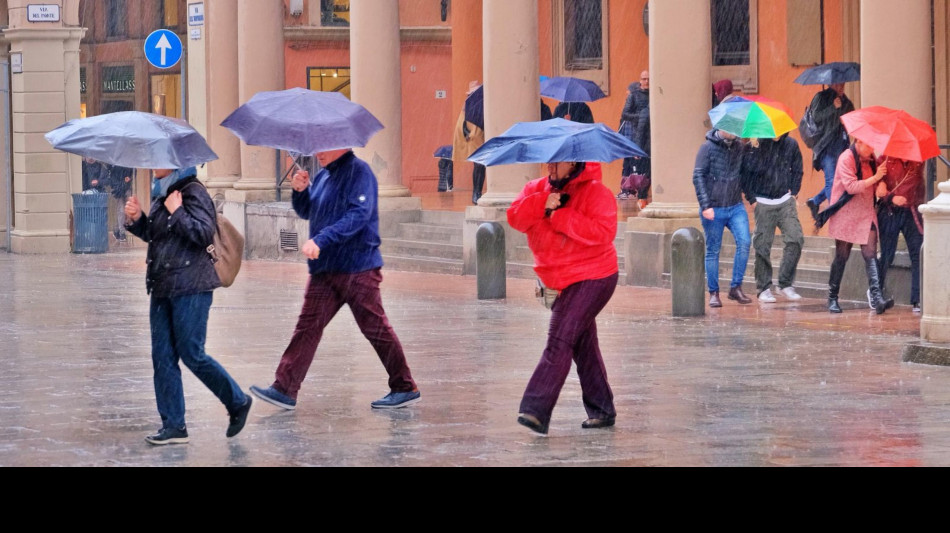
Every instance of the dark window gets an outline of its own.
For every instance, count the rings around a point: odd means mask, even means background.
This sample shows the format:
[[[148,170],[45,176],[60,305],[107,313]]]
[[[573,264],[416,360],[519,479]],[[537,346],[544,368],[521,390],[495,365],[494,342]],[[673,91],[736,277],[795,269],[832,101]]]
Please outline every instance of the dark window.
[[[321,26],[349,26],[349,0],[321,0]]]
[[[749,65],[750,58],[749,0],[712,0],[711,4],[712,14],[712,34],[713,66],[740,65]]]
[[[127,21],[126,0],[106,0],[105,5],[106,11],[105,15],[106,21],[106,38],[127,37]]]
[[[602,0],[565,0],[565,45],[566,67],[571,70],[580,70],[599,69],[603,68],[603,55]]]

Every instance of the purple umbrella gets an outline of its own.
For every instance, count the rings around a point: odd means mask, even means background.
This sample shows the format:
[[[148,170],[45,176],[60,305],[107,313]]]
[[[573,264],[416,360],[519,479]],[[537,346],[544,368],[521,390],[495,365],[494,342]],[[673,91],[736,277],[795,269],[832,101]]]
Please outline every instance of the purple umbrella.
[[[384,126],[364,107],[349,100],[340,93],[315,91],[299,88],[293,88],[281,91],[260,92],[236,110],[221,123],[247,144],[271,147],[301,154],[313,154],[324,151],[364,146],[372,136]]]
[[[552,77],[541,82],[540,87],[540,94],[562,102],[591,102],[605,97],[605,95],[598,85],[592,81],[571,77]]]
[[[479,86],[476,90],[469,94],[466,99],[464,108],[465,120],[472,123],[481,129],[484,129],[484,86]]]

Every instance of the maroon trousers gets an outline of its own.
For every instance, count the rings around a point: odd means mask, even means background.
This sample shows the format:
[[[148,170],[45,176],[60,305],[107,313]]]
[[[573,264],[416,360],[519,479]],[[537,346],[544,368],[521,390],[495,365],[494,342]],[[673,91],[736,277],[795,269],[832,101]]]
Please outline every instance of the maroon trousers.
[[[618,283],[618,273],[605,278],[578,282],[561,291],[552,308],[547,345],[523,396],[519,412],[537,417],[542,424],[548,424],[554,408],[573,361],[576,365],[582,391],[583,402],[589,418],[602,419],[616,416],[612,392],[607,380],[607,376],[597,337],[596,317],[609,301]]]
[[[383,277],[379,268],[355,274],[346,273],[338,274],[321,273],[310,276],[306,290],[303,307],[290,342],[283,355],[277,368],[274,388],[292,398],[296,399],[301,385],[306,376],[325,328],[345,303],[349,306],[361,331],[376,351],[389,376],[389,386],[392,392],[407,392],[415,390],[416,385],[412,378],[402,346],[389,323],[382,305],[379,287]]]

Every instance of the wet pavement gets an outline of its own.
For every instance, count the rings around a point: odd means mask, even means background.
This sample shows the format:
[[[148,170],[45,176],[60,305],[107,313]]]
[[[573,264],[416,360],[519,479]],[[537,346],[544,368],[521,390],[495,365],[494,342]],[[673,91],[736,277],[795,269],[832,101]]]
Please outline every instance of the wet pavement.
[[[821,300],[742,306],[730,301],[702,318],[671,318],[671,293],[667,290],[620,286],[598,322],[600,340],[618,411],[617,426],[604,430],[581,430],[584,414],[577,377],[572,370],[553,415],[549,436],[538,436],[515,422],[522,391],[543,350],[549,312],[534,299],[532,280],[510,279],[506,301],[478,301],[475,277],[384,271],[383,301],[422,392],[422,402],[402,411],[373,411],[368,404],[387,393],[385,372],[345,307],[328,328],[293,413],[256,401],[241,435],[226,440],[227,413],[210,392],[183,368],[190,444],[152,448],[142,438],[160,426],[152,392],[147,299],[144,289],[144,251],[136,249],[102,255],[0,256],[0,466],[949,466],[950,458],[950,367],[901,363],[902,348],[918,339],[919,317],[901,305],[879,317],[860,303],[848,303],[844,315],[830,316]],[[294,327],[306,279],[306,265],[249,261],[232,288],[217,290],[211,312],[207,351],[226,367],[243,387],[271,384],[276,365]]]

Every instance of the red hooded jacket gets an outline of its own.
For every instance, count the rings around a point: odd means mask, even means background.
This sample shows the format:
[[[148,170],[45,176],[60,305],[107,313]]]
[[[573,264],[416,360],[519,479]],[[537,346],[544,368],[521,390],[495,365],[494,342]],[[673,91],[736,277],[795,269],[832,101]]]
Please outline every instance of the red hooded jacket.
[[[545,202],[553,190],[546,177],[529,182],[507,211],[507,218],[511,227],[527,235],[529,247],[535,256],[535,271],[546,287],[557,290],[561,290],[579,281],[602,279],[619,272],[618,259],[614,242],[617,232],[617,204],[612,192],[601,183],[602,173],[600,163],[587,163],[585,169],[560,192],[571,196],[565,205],[546,217]]]

